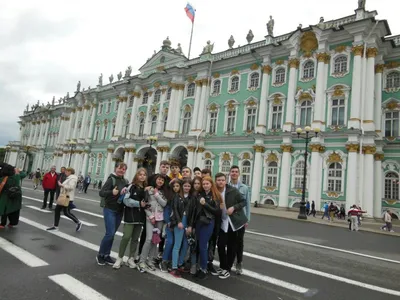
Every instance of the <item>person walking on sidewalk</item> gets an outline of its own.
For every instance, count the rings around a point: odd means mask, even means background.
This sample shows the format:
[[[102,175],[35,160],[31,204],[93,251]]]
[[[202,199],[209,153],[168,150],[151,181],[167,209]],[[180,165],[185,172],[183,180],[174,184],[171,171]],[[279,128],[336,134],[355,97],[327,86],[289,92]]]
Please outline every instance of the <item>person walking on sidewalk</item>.
[[[324,219],[325,215],[328,219],[328,220],[330,219],[329,214],[329,206],[327,201],[324,205],[323,210],[324,211],[323,215],[321,219]]]
[[[311,210],[308,215],[311,215],[312,214],[314,218],[316,214],[315,206],[315,202],[313,199],[311,205]]]
[[[40,169],[38,168],[35,173],[33,177],[33,184],[34,190],[36,190],[40,182],[41,174]]]
[[[50,198],[49,207],[48,205],[49,210],[52,210],[53,203],[57,185],[57,178],[58,176],[56,172],[56,166],[52,166],[50,172],[49,172],[44,175],[42,184],[44,191],[44,197],[43,202],[42,209],[46,209],[47,205],[47,200],[50,193]]]
[[[91,178],[90,173],[84,178],[83,185],[82,191],[83,190],[86,195],[87,191],[87,190],[91,182]]]
[[[332,201],[329,207],[329,216],[330,222],[333,222],[335,217],[335,214],[337,210],[337,208],[333,203]]]
[[[65,193],[69,199],[69,203],[73,202],[74,200],[75,193],[77,181],[77,177],[73,168],[68,168],[65,170],[65,174],[67,177],[66,179],[62,184],[60,180],[58,183],[61,189],[61,193]],[[60,219],[61,211],[63,211],[64,215],[73,221],[76,225],[76,232],[80,231],[82,227],[82,224],[75,215],[71,213],[69,206],[64,206],[57,204],[55,208],[54,222],[53,226],[47,229],[49,231],[57,231],[58,229]]]
[[[66,168],[65,167],[61,167],[60,172],[57,177],[57,182],[59,182],[63,183],[66,179],[67,177],[65,173]],[[60,189],[61,189],[59,185],[57,183],[56,192],[56,198],[57,200],[60,194]]]
[[[381,230],[386,230],[390,232],[394,232],[394,230],[392,230],[392,219],[390,210],[389,209],[384,213],[383,220],[385,223],[386,224],[381,227]]]
[[[359,229],[358,219],[358,215],[361,213],[365,213],[368,211],[363,211],[359,210],[355,204],[354,204],[349,211],[348,214],[350,216],[351,224],[351,230],[354,231],[358,231]]]

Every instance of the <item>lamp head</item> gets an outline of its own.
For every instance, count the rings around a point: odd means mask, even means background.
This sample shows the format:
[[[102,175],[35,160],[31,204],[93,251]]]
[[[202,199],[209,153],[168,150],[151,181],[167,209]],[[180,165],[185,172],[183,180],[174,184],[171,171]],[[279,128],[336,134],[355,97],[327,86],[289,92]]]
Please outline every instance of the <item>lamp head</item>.
[[[314,128],[313,130],[316,134],[320,133],[321,129],[320,131],[320,128]]]
[[[301,129],[300,127],[296,129],[296,133],[299,134],[301,134],[303,132],[302,127]]]
[[[310,132],[311,131],[311,127],[309,126],[307,126],[303,129],[307,132]]]

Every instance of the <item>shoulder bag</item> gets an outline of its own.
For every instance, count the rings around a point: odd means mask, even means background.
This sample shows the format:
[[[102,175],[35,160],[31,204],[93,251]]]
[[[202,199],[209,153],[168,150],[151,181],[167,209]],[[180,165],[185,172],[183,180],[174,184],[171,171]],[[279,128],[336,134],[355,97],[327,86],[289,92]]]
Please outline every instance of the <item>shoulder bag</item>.
[[[66,192],[64,188],[62,188],[61,192],[58,198],[57,199],[56,204],[64,207],[68,207],[69,205],[70,200],[69,196]]]

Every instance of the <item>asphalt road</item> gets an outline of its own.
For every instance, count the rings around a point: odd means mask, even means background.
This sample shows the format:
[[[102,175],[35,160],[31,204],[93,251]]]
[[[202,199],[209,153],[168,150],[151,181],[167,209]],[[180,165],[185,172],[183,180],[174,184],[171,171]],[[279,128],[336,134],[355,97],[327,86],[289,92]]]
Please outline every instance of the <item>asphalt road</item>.
[[[25,181],[24,198],[20,225],[14,229],[1,229],[0,234],[0,265],[2,277],[0,281],[0,300],[87,299],[127,299],[137,297],[141,299],[179,299],[186,297],[193,299],[219,299],[223,300],[242,299],[261,300],[268,299],[312,299],[335,300],[340,299],[387,300],[400,298],[400,238],[365,232],[351,232],[346,229],[253,214],[245,238],[244,276],[233,275],[225,281],[212,276],[203,281],[197,281],[188,276],[178,279],[159,271],[143,274],[125,267],[117,271],[109,267],[99,267],[95,261],[95,256],[104,233],[104,225],[99,204],[98,192],[90,191],[86,194],[80,194],[75,201],[78,208],[74,213],[85,223],[81,232],[76,233],[74,223],[61,218],[59,232],[51,233],[44,230],[53,223],[53,213],[40,210],[43,192],[39,190],[33,191],[29,183]],[[116,235],[113,251],[118,251],[120,235]]]

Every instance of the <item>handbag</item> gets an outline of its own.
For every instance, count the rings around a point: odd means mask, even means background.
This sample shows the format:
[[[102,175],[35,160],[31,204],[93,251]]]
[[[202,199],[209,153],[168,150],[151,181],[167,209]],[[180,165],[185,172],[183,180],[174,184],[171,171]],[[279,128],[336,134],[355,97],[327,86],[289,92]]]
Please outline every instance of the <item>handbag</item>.
[[[65,192],[64,188],[57,199],[56,204],[64,207],[68,207],[69,205],[69,201],[70,203],[69,195]]]
[[[205,225],[209,225],[211,222],[211,218],[208,217],[204,215],[200,215],[199,219],[200,223],[201,223]]]

